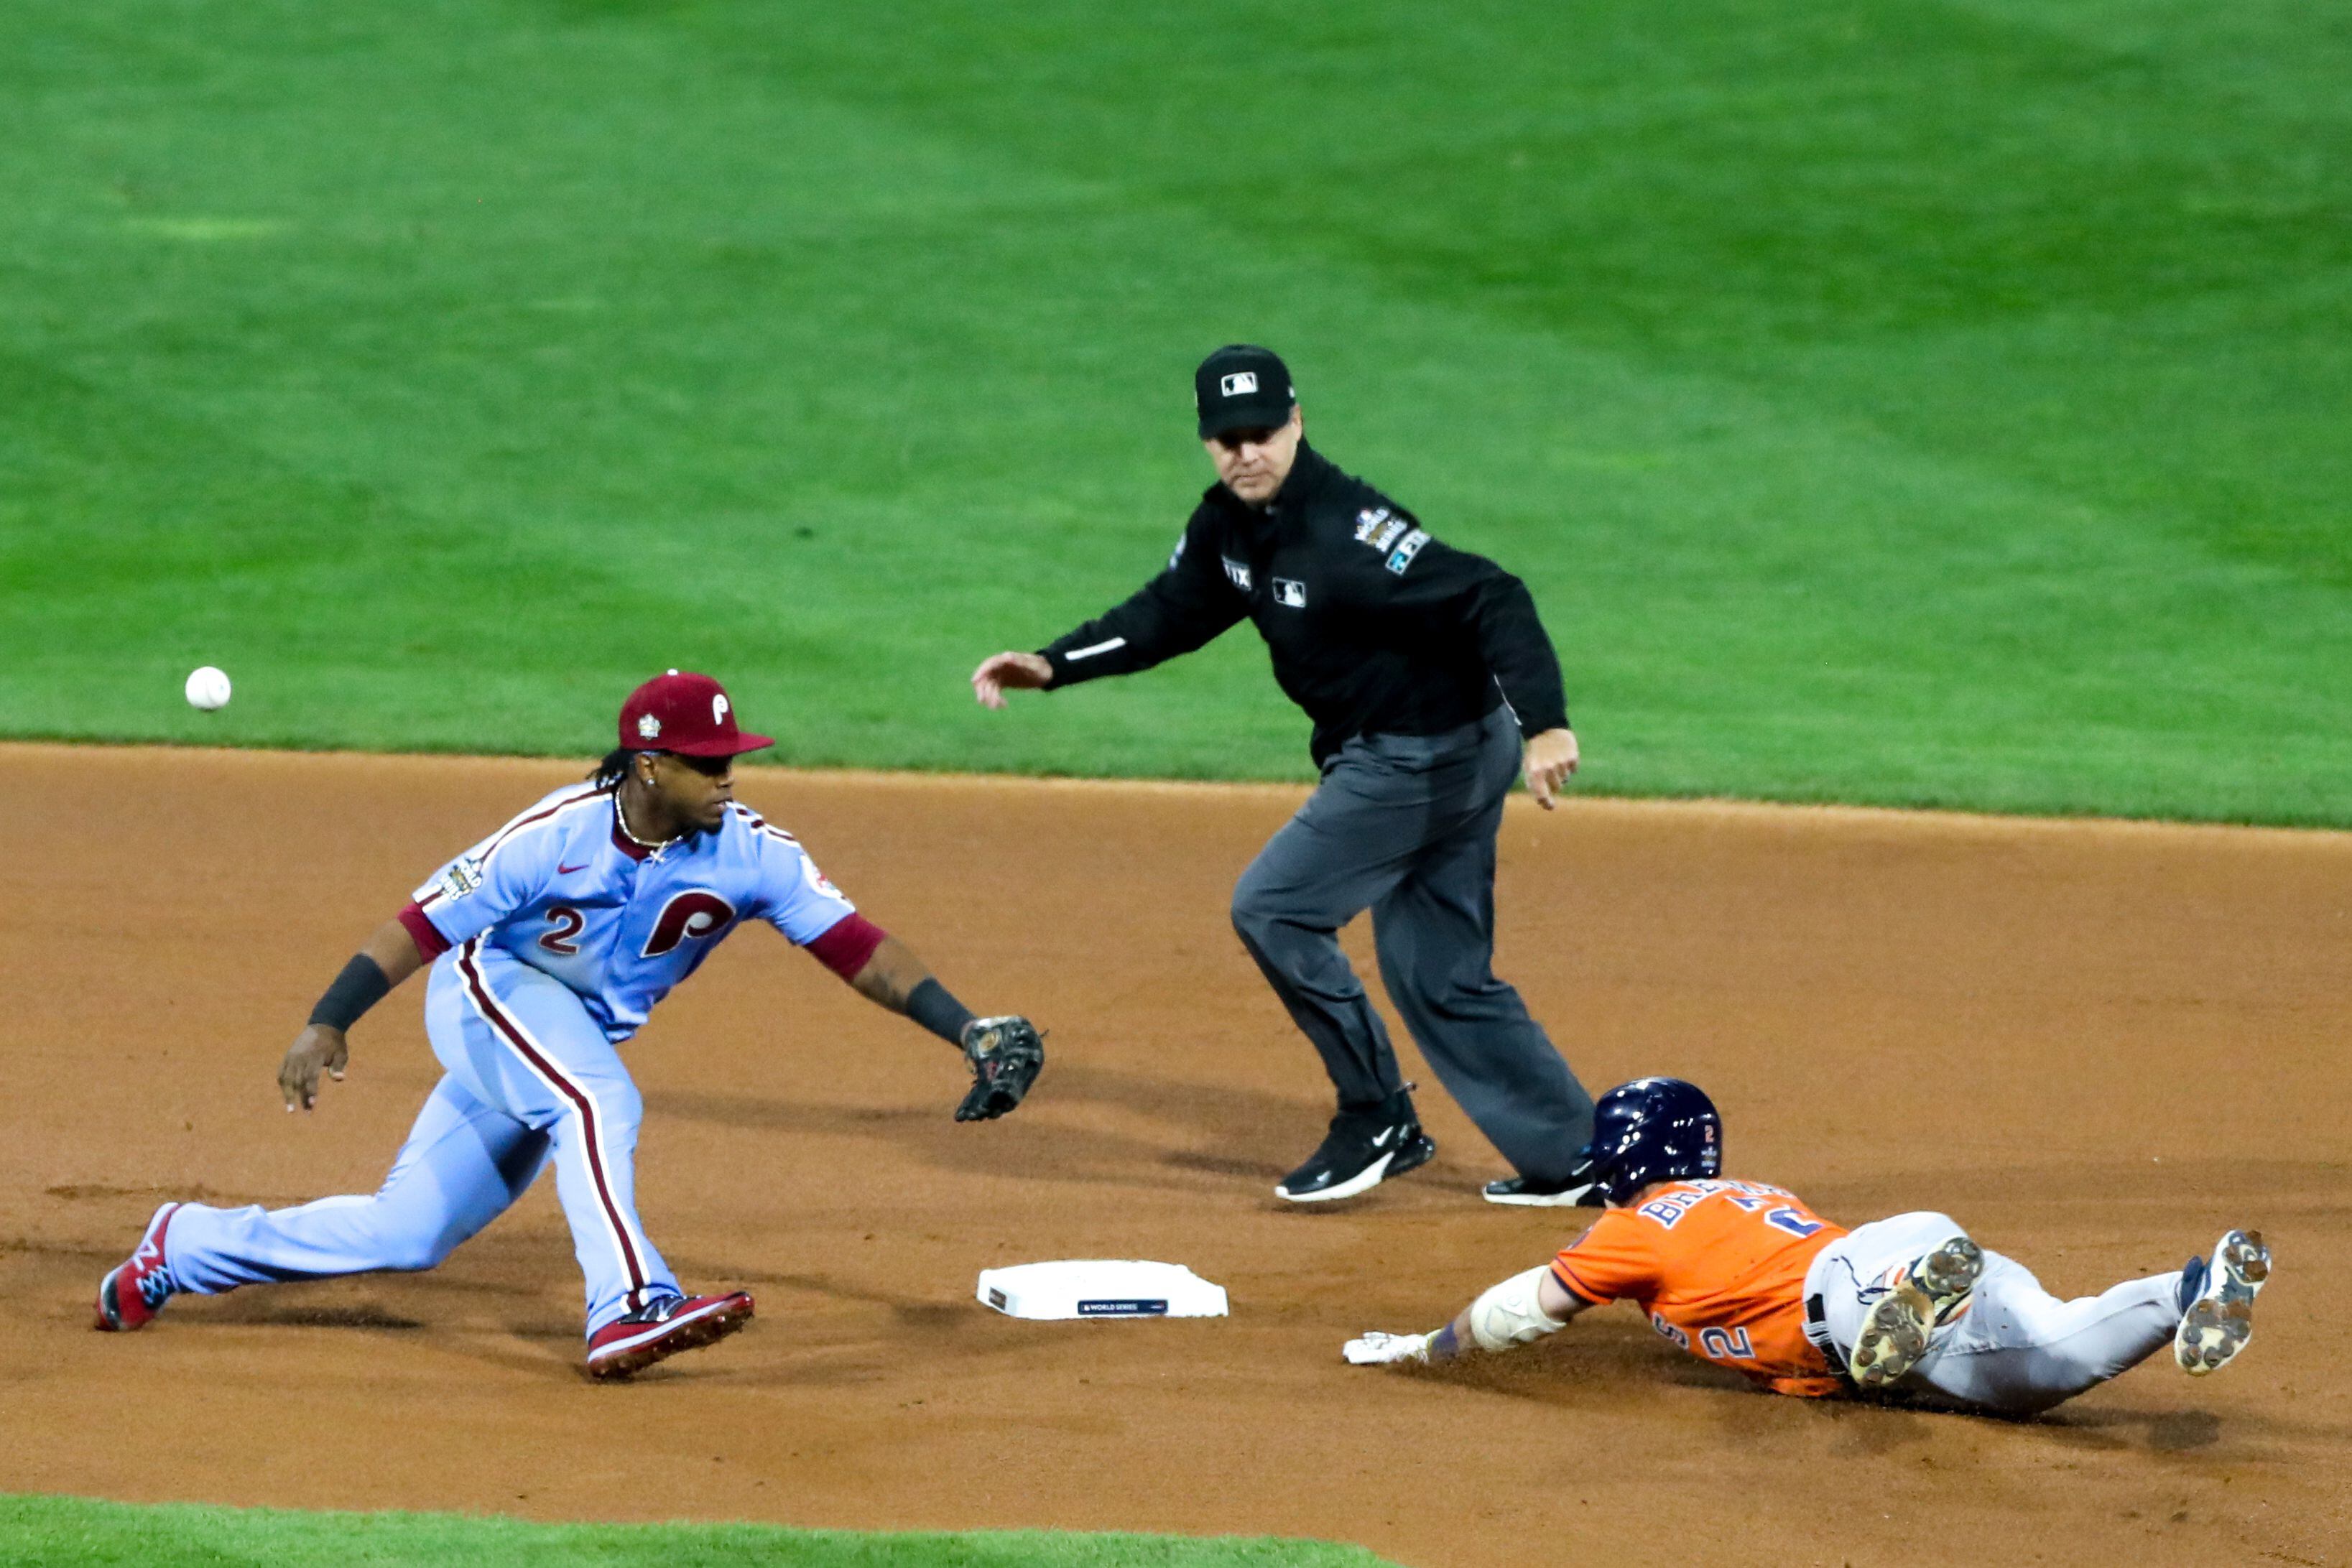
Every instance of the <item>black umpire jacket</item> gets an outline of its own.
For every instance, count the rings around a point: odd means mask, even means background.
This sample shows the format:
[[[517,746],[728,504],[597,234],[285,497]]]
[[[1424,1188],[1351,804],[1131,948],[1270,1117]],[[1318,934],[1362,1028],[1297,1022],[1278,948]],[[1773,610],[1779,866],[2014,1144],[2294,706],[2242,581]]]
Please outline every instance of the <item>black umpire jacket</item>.
[[[1126,601],[1040,650],[1054,670],[1048,689],[1142,670],[1205,644],[1246,615],[1265,638],[1279,685],[1313,720],[1312,753],[1318,767],[1348,739],[1365,734],[1436,735],[1480,720],[1507,699],[1526,737],[1568,725],[1559,666],[1526,585],[1486,559],[1437,542],[1402,507],[1301,443],[1291,472],[1272,502],[1262,510],[1244,504],[1221,483],[1207,489],[1165,570]]]

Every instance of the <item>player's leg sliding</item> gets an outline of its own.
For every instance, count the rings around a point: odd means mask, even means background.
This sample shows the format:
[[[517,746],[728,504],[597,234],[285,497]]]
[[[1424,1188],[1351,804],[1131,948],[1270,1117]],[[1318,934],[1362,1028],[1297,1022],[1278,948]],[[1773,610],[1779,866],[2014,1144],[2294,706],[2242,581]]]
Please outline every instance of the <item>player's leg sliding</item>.
[[[1966,1297],[1951,1288],[1970,1270],[1946,1243],[1909,1262],[1873,1271],[1890,1238],[1895,1244],[1943,1216],[1903,1216],[1859,1229],[1829,1255],[1828,1278],[1853,1278],[1843,1320],[1855,1324],[1846,1351],[1849,1376],[1865,1391],[1904,1391],[1979,1410],[2017,1416],[2039,1414],[2114,1378],[2169,1345],[2182,1369],[2201,1376],[2229,1363],[2252,1339],[2252,1301],[2270,1275],[2271,1258],[2257,1233],[2225,1232],[2210,1259],[2193,1259],[2183,1271],[2124,1281],[2095,1296],[2063,1301],[2049,1294],[2024,1266],[1998,1253],[1979,1252]]]
[[[133,1257],[100,1282],[97,1326],[111,1332],[142,1327],[173,1293],[219,1294],[248,1285],[320,1280],[366,1272],[429,1270],[512,1204],[530,1185],[546,1155],[546,1139],[513,1119],[483,1105],[452,1079],[446,1077],[430,1096],[381,1187],[374,1195],[339,1196],[274,1211],[253,1205],[229,1210],[198,1203],[170,1204],[158,1210]]]
[[[2210,1259],[2192,1259],[2181,1276],[2181,1317],[2174,1333],[2177,1364],[2192,1375],[2206,1375],[2231,1362],[2249,1343],[2252,1330],[2251,1312],[2253,1299],[2269,1279],[2272,1257],[2260,1233],[2231,1229],[2221,1237]]]
[[[1848,1372],[1859,1387],[1874,1391],[1886,1387],[1910,1373],[1926,1355],[1936,1332],[1967,1313],[1984,1267],[1984,1253],[1976,1242],[1959,1233],[1899,1269],[1866,1314],[1848,1357]]]

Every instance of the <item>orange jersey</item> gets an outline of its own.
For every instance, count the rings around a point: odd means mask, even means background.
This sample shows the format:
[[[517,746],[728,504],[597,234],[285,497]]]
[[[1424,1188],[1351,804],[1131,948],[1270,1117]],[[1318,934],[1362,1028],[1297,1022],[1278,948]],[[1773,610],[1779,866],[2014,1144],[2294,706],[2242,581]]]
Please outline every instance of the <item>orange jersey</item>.
[[[1745,1180],[1701,1179],[1664,1184],[1636,1207],[1610,1209],[1556,1257],[1551,1269],[1563,1287],[1593,1305],[1624,1299],[1639,1304],[1656,1331],[1686,1351],[1748,1375],[1785,1394],[1816,1396],[1838,1391],[1843,1383],[1803,1333],[1803,1285],[1810,1264],[1825,1245],[1844,1234],[1780,1187]]]

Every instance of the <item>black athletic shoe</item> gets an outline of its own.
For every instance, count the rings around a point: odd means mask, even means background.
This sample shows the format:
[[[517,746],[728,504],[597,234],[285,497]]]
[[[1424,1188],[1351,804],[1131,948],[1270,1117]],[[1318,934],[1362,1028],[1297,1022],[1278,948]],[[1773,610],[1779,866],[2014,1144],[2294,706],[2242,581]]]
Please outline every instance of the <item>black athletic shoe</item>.
[[[1505,1205],[1534,1207],[1604,1207],[1607,1202],[1597,1186],[1588,1176],[1572,1176],[1559,1182],[1538,1182],[1519,1175],[1486,1183],[1482,1191],[1486,1201]]]
[[[1276,1187],[1277,1197],[1301,1203],[1330,1201],[1359,1196],[1388,1178],[1406,1173],[1427,1163],[1436,1153],[1434,1142],[1421,1130],[1408,1098],[1400,1094],[1386,1105],[1370,1112],[1341,1112],[1333,1117],[1328,1135],[1313,1155]]]

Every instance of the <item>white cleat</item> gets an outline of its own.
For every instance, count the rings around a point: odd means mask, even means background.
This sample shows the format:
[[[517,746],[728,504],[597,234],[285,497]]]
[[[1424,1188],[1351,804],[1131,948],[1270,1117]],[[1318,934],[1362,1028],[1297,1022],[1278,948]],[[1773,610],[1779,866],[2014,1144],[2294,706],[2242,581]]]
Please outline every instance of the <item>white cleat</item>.
[[[2252,1339],[2252,1302],[2271,1274],[2271,1255],[2259,1232],[2231,1229],[2221,1237],[2206,1266],[2203,1286],[2185,1309],[2175,1335],[2176,1359],[2190,1375],[2208,1375],[2234,1359]]]

